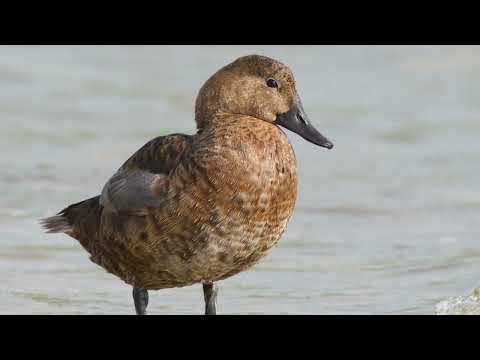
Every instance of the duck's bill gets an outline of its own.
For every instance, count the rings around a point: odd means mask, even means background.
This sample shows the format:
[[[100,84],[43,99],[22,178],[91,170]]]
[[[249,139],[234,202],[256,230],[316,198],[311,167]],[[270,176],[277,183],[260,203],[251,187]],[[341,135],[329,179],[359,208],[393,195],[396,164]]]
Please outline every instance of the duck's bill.
[[[299,135],[309,142],[328,149],[332,149],[334,147],[333,143],[321,134],[311,123],[306,115],[301,102],[298,102],[286,113],[277,116],[276,124],[277,124]]]

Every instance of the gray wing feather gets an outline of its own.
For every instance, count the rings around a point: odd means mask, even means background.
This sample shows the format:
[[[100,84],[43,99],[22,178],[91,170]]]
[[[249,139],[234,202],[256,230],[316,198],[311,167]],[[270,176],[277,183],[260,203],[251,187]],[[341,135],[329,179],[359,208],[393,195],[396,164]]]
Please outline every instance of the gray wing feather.
[[[155,207],[160,205],[161,199],[155,196],[151,189],[152,183],[160,177],[165,176],[160,174],[154,174],[144,170],[123,170],[121,169],[107,182],[102,191],[100,199],[100,204],[110,211],[117,213],[121,212],[140,213],[147,207]]]

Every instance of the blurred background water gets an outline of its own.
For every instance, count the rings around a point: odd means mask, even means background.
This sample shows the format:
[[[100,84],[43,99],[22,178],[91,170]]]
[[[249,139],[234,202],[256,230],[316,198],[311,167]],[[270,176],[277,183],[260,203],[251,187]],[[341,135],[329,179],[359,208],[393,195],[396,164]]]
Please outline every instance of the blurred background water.
[[[293,68],[305,108],[318,128],[337,145],[333,152],[319,149],[288,132],[297,154],[300,180],[299,197],[295,213],[284,237],[268,258],[252,270],[220,283],[219,308],[220,313],[247,314],[434,314],[436,303],[453,296],[467,294],[480,285],[480,231],[478,225],[480,206],[480,47],[436,46],[10,46],[0,47],[0,314],[133,314],[131,288],[93,264],[78,243],[64,235],[44,235],[36,219],[54,214],[69,204],[98,194],[106,181],[129,156],[151,138],[173,132],[194,133],[193,109],[196,93],[209,75],[241,55],[256,53],[276,58]],[[149,309],[151,314],[202,314],[203,298],[200,286],[151,292]]]

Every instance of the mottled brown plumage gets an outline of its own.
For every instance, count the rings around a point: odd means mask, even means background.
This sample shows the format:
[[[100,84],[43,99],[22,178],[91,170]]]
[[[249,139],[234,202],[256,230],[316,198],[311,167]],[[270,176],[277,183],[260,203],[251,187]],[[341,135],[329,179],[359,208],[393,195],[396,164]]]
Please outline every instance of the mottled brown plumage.
[[[225,279],[249,268],[265,256],[281,237],[293,212],[297,194],[297,180],[295,155],[287,137],[275,122],[279,114],[287,113],[299,101],[292,73],[286,66],[274,60],[259,56],[247,56],[239,59],[216,73],[201,89],[196,104],[196,118],[198,133],[192,136],[179,134],[156,138],[148,143],[132,156],[106,184],[100,196],[69,207],[55,217],[45,220],[45,227],[53,232],[64,232],[78,240],[91,255],[91,260],[134,287],[153,290],[186,286],[202,282],[208,284]],[[270,88],[264,81],[274,77],[279,84],[278,88]]]

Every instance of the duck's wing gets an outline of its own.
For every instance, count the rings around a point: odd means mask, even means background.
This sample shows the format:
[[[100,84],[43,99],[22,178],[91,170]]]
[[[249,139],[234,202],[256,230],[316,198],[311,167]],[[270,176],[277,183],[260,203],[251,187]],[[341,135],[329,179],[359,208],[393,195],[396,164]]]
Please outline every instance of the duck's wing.
[[[139,215],[143,215],[148,207],[157,207],[161,205],[162,201],[162,187],[165,187],[168,181],[168,175],[175,169],[183,155],[191,148],[192,136],[180,134],[176,134],[157,138],[149,142],[134,154],[109,180],[104,187],[100,199],[100,204],[107,210],[116,213],[123,213]]]

